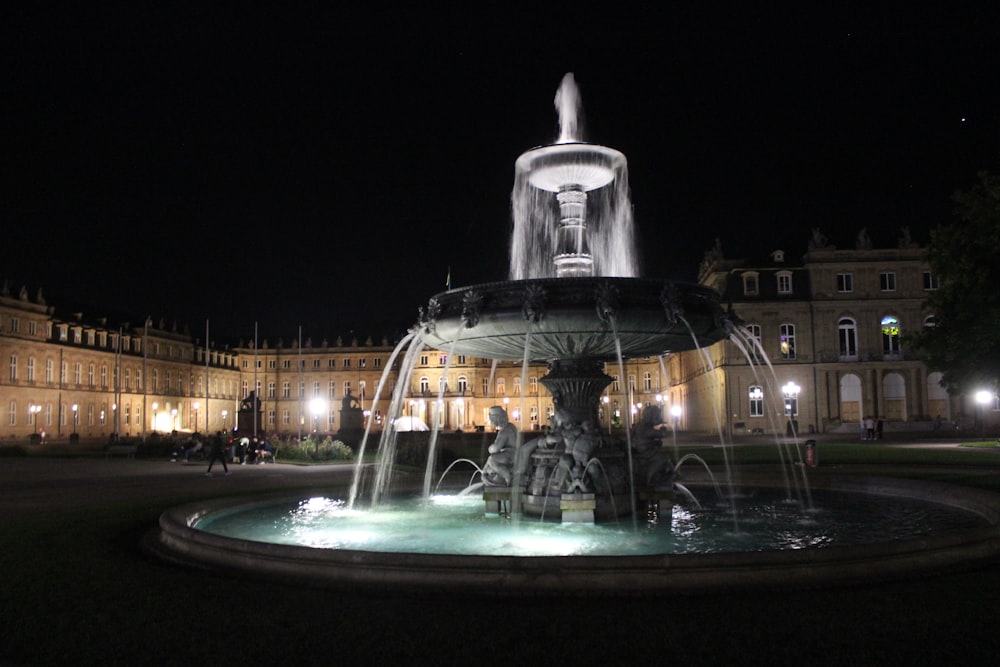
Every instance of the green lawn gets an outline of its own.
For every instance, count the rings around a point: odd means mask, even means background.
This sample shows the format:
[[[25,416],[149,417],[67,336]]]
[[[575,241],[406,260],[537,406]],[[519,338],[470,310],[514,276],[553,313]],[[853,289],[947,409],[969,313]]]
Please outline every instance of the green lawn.
[[[0,515],[0,664],[157,665],[359,664],[363,665],[598,664],[689,664],[916,665],[966,663],[1000,649],[1000,562],[915,581],[843,589],[682,596],[641,599],[511,599],[471,596],[422,596],[312,590],[228,578],[149,561],[138,545],[164,508],[197,498],[162,490],[126,498],[81,497],[77,510]],[[925,476],[995,488],[1000,457],[989,451],[912,450],[829,444],[820,450],[822,465],[906,466],[906,476],[921,476],[915,468],[926,465]],[[738,451],[740,461],[767,461],[767,447],[745,446]],[[200,497],[220,496],[217,486],[205,486]],[[698,450],[710,460],[719,450]]]

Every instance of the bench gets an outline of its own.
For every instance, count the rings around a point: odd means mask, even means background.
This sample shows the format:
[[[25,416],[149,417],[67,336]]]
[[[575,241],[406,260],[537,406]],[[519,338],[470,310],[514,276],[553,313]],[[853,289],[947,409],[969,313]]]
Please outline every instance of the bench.
[[[134,458],[138,447],[138,445],[122,445],[108,445],[106,452],[106,458],[116,455],[123,455],[129,458]]]

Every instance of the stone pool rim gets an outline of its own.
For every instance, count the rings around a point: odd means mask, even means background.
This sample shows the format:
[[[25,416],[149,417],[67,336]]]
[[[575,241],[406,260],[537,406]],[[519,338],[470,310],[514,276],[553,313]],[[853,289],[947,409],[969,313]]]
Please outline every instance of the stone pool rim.
[[[638,596],[762,589],[792,589],[839,586],[906,579],[972,567],[1000,555],[1000,494],[946,483],[879,476],[830,476],[810,478],[810,488],[930,501],[981,516],[986,525],[945,531],[917,538],[869,544],[769,551],[608,556],[519,556],[398,553],[328,549],[250,541],[213,534],[191,527],[208,513],[302,498],[303,493],[206,500],[167,509],[145,541],[147,550],[157,557],[182,565],[223,572],[237,576],[316,588],[429,593],[466,593],[488,596],[535,595]],[[781,486],[779,476],[747,474],[740,476],[742,486]]]

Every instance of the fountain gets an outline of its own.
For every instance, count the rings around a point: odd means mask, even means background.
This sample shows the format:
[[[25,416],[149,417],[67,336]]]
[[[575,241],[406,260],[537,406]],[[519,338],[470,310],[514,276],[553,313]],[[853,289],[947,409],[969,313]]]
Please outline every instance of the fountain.
[[[317,585],[403,586],[426,590],[468,590],[501,595],[519,593],[636,594],[755,585],[794,585],[888,576],[997,553],[999,514],[990,497],[938,486],[930,493],[915,484],[868,480],[838,483],[855,495],[890,494],[907,507],[892,511],[888,522],[858,521],[873,530],[861,538],[829,538],[819,519],[786,516],[762,532],[785,536],[759,542],[751,530],[734,530],[730,517],[740,511],[731,506],[701,508],[688,487],[677,484],[674,464],[660,447],[655,428],[663,418],[650,410],[622,442],[597,431],[600,393],[612,382],[603,367],[633,356],[653,356],[715,344],[734,328],[711,290],[695,285],[638,277],[625,156],[615,149],[581,142],[576,82],[567,74],[556,97],[561,129],[558,143],[526,151],[516,160],[512,210],[514,221],[509,280],[448,290],[430,298],[407,342],[413,351],[429,346],[449,353],[548,365],[542,384],[552,393],[554,410],[550,432],[526,442],[497,407],[490,416],[499,433],[470,493],[444,500],[430,495],[430,462],[424,492],[415,509],[403,510],[399,501],[383,503],[383,480],[391,469],[395,433],[388,425],[379,444],[380,465],[370,511],[354,507],[361,466],[348,500],[297,499],[271,513],[274,503],[225,500],[165,511],[153,549],[166,557]],[[669,527],[706,520],[712,511],[720,516],[721,542],[680,539]],[[946,514],[931,528],[915,519],[916,531],[883,541],[902,512],[924,517],[940,510]],[[783,500],[765,499],[774,479],[759,479],[752,492],[767,507],[760,516],[774,515]],[[942,508],[919,499],[944,495],[964,509]],[[642,530],[635,524],[639,497],[651,512]],[[620,524],[623,516],[632,516],[632,530]]]

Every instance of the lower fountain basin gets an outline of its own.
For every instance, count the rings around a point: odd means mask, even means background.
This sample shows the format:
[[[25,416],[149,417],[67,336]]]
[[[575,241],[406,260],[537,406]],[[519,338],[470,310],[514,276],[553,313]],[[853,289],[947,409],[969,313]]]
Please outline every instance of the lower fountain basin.
[[[582,552],[536,533],[539,523],[525,521],[516,528],[497,516],[491,519],[500,531],[493,552],[465,552],[461,544],[469,533],[467,524],[438,536],[446,547],[435,553],[364,548],[326,548],[240,538],[200,529],[235,512],[253,515],[276,502],[220,500],[178,507],[163,513],[150,548],[162,557],[178,562],[307,586],[473,593],[487,595],[643,595],[724,590],[757,587],[778,588],[848,584],[905,577],[969,564],[1000,555],[1000,507],[994,494],[943,484],[879,478],[847,478],[838,480],[817,480],[816,489],[828,486],[840,493],[893,503],[910,501],[954,511],[954,517],[932,526],[919,527],[912,534],[817,546],[806,541],[764,549],[744,545],[740,530],[723,537],[723,546],[708,552],[666,552],[653,544],[628,553],[620,549],[625,542],[648,544],[641,536],[645,529],[593,527],[611,533],[608,547],[587,546]],[[431,521],[413,521],[404,530],[408,538],[431,529]],[[555,524],[548,527],[573,536],[587,527],[571,526],[568,531]],[[822,526],[823,505],[819,501],[817,515],[804,517]],[[857,516],[859,524],[870,524],[870,514]],[[346,536],[317,538],[338,543]],[[520,547],[520,531],[530,531]],[[402,539],[389,539],[398,549]],[[766,479],[754,486],[767,487]]]
[[[722,337],[721,323],[722,313],[717,296],[712,290],[696,285],[649,279],[606,277],[578,277],[537,279],[480,284],[448,291],[432,297],[424,324],[424,343],[437,349],[463,354],[508,360],[522,360],[525,354],[526,338],[530,331],[529,357],[533,361],[582,358],[613,360],[617,358],[616,333],[624,357],[651,356],[711,345]]]

